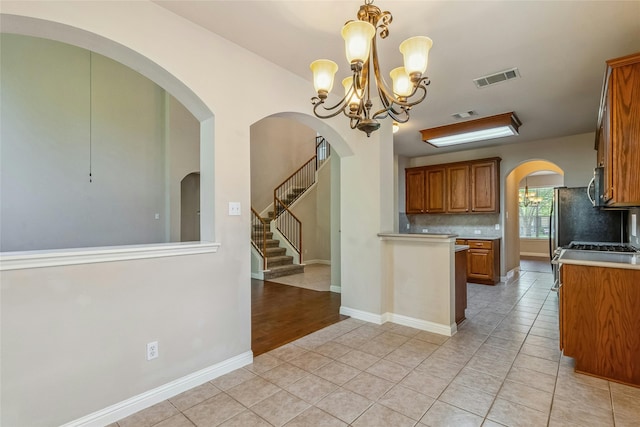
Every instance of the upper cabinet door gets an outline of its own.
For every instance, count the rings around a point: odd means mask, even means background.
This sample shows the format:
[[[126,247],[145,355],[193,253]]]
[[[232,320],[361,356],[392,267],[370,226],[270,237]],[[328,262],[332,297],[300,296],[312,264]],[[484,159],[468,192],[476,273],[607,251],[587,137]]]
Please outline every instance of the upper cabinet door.
[[[415,214],[424,213],[426,189],[425,186],[425,169],[406,169],[406,179],[405,183],[406,189],[406,214]]]
[[[438,167],[436,168],[430,168],[426,169],[426,185],[427,187],[425,211],[429,213],[442,213],[446,212],[445,197],[446,191],[445,186],[446,184],[445,167]]]
[[[495,159],[487,162],[471,164],[470,168],[471,176],[471,208],[472,212],[482,212],[491,213],[499,211],[498,207],[497,196],[499,194],[498,177],[498,163]]]
[[[447,174],[448,189],[447,206],[447,211],[453,213],[465,213],[469,212],[469,165],[458,165],[456,166],[451,166],[446,168]]]
[[[495,213],[499,212],[499,157],[469,161],[409,168],[405,169],[406,203],[406,214],[439,214],[443,213],[454,214]]]
[[[638,173],[640,168],[640,53],[609,62],[612,67],[608,98],[610,102],[606,124],[610,125],[605,131],[609,134],[608,155],[609,167],[604,179],[610,179],[608,187],[609,204],[613,206],[640,206],[640,177]]]

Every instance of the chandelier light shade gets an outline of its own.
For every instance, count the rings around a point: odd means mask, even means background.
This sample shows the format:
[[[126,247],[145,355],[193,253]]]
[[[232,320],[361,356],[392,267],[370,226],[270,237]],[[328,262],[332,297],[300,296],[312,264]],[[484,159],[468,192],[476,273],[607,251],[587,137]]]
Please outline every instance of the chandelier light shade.
[[[325,95],[331,91],[333,86],[334,76],[338,69],[338,65],[334,62],[329,60],[316,60],[310,65],[314,78],[314,87],[318,94],[324,93]]]
[[[342,30],[342,36],[345,42],[345,53],[352,75],[342,81],[344,88],[344,97],[335,105],[328,107],[325,103],[333,86],[333,80],[338,67],[334,62],[326,59],[314,61],[311,65],[317,95],[311,99],[315,116],[324,119],[334,117],[342,113],[349,118],[351,128],[363,131],[369,136],[380,127],[378,120],[390,116],[396,123],[404,123],[408,121],[411,108],[426,99],[429,78],[421,76],[427,71],[428,55],[433,43],[428,37],[419,36],[410,38],[401,43],[399,48],[404,60],[404,66],[396,68],[390,72],[392,83],[391,88],[387,85],[382,75],[378,61],[377,38],[384,39],[389,35],[388,25],[392,22],[391,12],[384,11],[373,5],[373,0],[366,0],[357,13],[357,20],[347,22]],[[381,109],[373,109],[374,105],[370,95],[377,93]]]
[[[369,57],[372,37],[375,35],[375,28],[370,23],[362,21],[350,21],[342,28],[342,36],[345,42],[345,50],[348,63],[361,62],[365,62]]]

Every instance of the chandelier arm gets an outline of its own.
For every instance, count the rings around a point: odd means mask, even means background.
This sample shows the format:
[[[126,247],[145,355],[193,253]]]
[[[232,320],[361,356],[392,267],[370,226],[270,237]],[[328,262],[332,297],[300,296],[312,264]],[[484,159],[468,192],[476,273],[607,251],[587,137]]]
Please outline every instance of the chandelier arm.
[[[406,97],[407,100],[415,95],[418,89],[422,90],[422,94],[416,101],[404,101],[396,97],[393,92],[389,90],[385,80],[380,71],[379,66],[377,47],[377,43],[375,37],[372,41],[372,54],[373,65],[376,82],[381,99],[382,99],[383,95],[389,100],[390,105],[395,104],[407,107],[411,107],[420,103],[426,98],[427,92],[426,86],[430,84],[428,77],[423,77],[414,83],[414,86],[411,94]]]
[[[348,107],[348,103],[345,101],[346,97],[333,106],[331,107],[326,107],[323,101],[316,97],[312,97],[313,110],[314,114],[319,118],[326,119],[334,117],[338,115],[342,112]],[[330,112],[337,109],[337,111],[325,115],[318,109],[321,105],[324,111]]]

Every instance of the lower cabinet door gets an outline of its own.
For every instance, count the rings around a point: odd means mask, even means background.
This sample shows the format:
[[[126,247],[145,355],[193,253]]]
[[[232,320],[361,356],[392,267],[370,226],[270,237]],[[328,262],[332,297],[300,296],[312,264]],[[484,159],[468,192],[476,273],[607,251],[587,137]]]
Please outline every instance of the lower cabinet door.
[[[468,267],[467,274],[469,278],[473,278],[489,280],[493,279],[491,250],[482,249],[470,249],[468,253]]]

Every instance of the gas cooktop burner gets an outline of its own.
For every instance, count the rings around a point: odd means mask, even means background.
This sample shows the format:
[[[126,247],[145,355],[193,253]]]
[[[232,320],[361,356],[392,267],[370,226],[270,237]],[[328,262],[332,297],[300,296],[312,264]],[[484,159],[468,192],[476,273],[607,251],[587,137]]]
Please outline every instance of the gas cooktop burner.
[[[566,249],[580,250],[595,251],[618,252],[637,252],[636,249],[628,245],[612,243],[594,243],[572,242]]]

